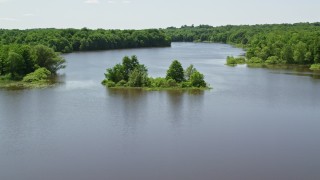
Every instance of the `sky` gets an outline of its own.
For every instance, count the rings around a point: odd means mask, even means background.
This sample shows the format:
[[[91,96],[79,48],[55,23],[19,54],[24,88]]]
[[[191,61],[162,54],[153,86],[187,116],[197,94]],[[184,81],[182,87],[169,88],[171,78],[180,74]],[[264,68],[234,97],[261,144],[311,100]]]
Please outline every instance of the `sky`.
[[[183,25],[193,25],[207,24],[215,26],[225,25],[256,24],[291,23],[304,22],[320,22],[320,0],[0,0],[0,28],[5,29],[55,28],[81,28],[85,27],[93,29],[101,28],[108,29],[135,29],[158,28],[164,28],[172,26],[179,27]]]

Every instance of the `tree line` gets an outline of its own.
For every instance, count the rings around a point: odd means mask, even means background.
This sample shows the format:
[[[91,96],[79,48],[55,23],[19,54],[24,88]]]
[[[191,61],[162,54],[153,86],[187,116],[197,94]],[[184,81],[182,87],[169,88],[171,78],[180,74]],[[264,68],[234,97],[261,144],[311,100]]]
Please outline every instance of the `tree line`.
[[[19,30],[0,30],[0,45],[18,44],[35,45],[41,44],[49,47],[58,52],[67,53],[77,51],[108,50],[113,49],[133,48],[148,47],[162,47],[171,45],[171,39],[162,31],[157,29],[137,30],[107,30],[101,29],[93,30],[86,28],[80,29],[41,29]]]
[[[297,23],[295,24],[281,24],[259,25],[247,25],[233,26],[231,25],[218,27],[214,27],[206,25],[194,26],[183,26],[180,28],[171,27],[164,30],[172,39],[172,41],[179,42],[215,42],[226,43],[239,46],[245,48],[246,52],[246,59],[252,63],[256,62],[259,63],[280,64],[320,64],[320,23]]]
[[[59,69],[64,67],[64,60],[57,52],[65,53],[77,51],[107,50],[112,49],[134,48],[147,47],[163,47],[171,45],[171,41],[178,42],[216,42],[232,44],[242,47],[246,50],[246,63],[288,64],[314,64],[311,69],[320,69],[320,23],[297,23],[295,24],[248,25],[232,26],[233,25],[214,27],[207,25],[193,26],[183,26],[180,28],[170,27],[166,29],[126,30],[105,30],[101,29],[93,30],[87,28],[77,29],[41,29],[19,30],[10,30],[0,29],[0,76],[12,79],[20,79],[40,68],[44,68],[53,73]],[[229,57],[227,63],[233,64],[242,63],[243,59]]]
[[[10,30],[0,29],[0,79],[21,80],[27,75],[26,81],[42,80],[50,74],[55,74],[60,69],[65,67],[65,61],[59,53],[67,53],[77,51],[108,50],[111,49],[136,48],[145,47],[156,47],[171,46],[171,40],[163,31],[155,29],[139,30],[105,30],[101,29],[93,30],[85,28],[81,29],[41,29],[19,30]]]

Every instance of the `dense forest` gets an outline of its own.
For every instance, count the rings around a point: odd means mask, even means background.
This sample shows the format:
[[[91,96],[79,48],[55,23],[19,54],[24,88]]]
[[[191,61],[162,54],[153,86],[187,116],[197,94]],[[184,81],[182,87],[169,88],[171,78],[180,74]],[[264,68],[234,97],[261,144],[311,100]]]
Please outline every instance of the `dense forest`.
[[[51,48],[55,51],[65,53],[76,51],[105,50],[114,49],[130,48],[149,47],[157,47],[170,46],[171,40],[161,31],[156,29],[140,30],[105,30],[101,29],[93,30],[85,28],[80,29],[42,29],[20,30],[0,30],[0,45],[17,44],[37,45],[41,44],[47,46]]]
[[[299,23],[295,24],[282,24],[260,25],[250,25],[233,26],[231,25],[218,27],[214,27],[206,25],[194,26],[183,26],[180,28],[169,27],[165,31],[172,39],[172,41],[179,42],[216,42],[232,44],[242,47],[246,49],[246,58],[249,63],[289,64],[316,64],[320,63],[320,23]]]
[[[152,47],[156,47],[171,46],[171,39],[165,35],[163,31],[155,29],[141,30],[101,30],[103,29],[92,30],[84,28],[82,29],[42,29],[20,30],[0,30],[0,80],[21,80],[28,74],[32,73],[34,74],[29,75],[26,81],[31,81],[42,80],[50,74],[54,74],[58,70],[64,67],[64,60],[58,52],[65,53],[77,51],[104,50],[129,48]],[[41,69],[35,73],[34,73],[37,69]]]
[[[102,50],[147,47],[165,47],[171,45],[171,41],[176,42],[216,42],[232,44],[246,49],[246,58],[237,58],[229,57],[226,62],[233,65],[241,63],[264,64],[295,64],[312,65],[311,69],[316,70],[320,69],[320,23],[298,23],[296,24],[245,25],[235,26],[230,25],[226,26],[214,27],[208,25],[192,26],[183,26],[180,28],[170,27],[166,29],[126,30],[105,30],[101,29],[93,30],[87,28],[77,29],[41,29],[19,30],[10,30],[0,29],[0,75],[1,79],[21,80],[26,75],[31,73],[40,68],[44,68],[49,71],[39,71],[53,74],[59,69],[64,67],[63,63],[65,62],[58,52],[63,53],[78,51]]]

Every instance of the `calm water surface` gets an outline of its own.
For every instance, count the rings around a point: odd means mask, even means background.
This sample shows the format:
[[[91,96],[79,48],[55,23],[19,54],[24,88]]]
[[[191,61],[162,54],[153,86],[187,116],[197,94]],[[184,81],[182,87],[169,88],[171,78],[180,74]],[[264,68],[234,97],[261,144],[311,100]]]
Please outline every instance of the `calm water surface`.
[[[156,179],[167,180],[268,180],[272,179],[291,180],[320,180],[320,79],[314,78],[319,76],[310,72],[277,69],[249,68],[245,66],[229,67],[224,65],[226,56],[243,54],[243,50],[220,44],[190,43],[173,43],[172,48],[157,48],[107,51],[69,54],[65,56],[69,66],[61,72],[60,84],[52,88],[14,91],[0,90],[0,180],[146,180]],[[180,60],[185,68],[191,63],[205,75],[206,80],[215,88],[210,91],[192,93],[175,91],[150,92],[135,90],[110,90],[100,85],[105,69],[119,63],[124,55],[137,55],[140,61],[148,67],[150,76],[165,76],[166,70],[174,58]]]

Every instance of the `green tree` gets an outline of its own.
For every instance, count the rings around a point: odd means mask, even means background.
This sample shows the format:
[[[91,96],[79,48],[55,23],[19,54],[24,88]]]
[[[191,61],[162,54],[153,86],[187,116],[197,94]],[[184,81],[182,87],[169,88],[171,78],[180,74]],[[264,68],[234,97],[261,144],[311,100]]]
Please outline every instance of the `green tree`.
[[[139,62],[136,56],[135,55],[131,56],[131,58],[130,58],[127,56],[123,57],[122,63],[124,70],[124,80],[128,81],[130,73],[137,67],[139,66]]]
[[[205,81],[204,80],[204,75],[197,71],[195,71],[195,73],[194,71],[190,77],[190,80],[192,87],[205,87],[207,86]]]
[[[307,48],[306,44],[300,41],[295,47],[294,52],[294,54],[293,58],[296,63],[303,64],[305,61],[306,56],[305,58],[305,56],[307,52]]]
[[[313,49],[314,53],[314,63],[320,63],[320,38],[316,40],[315,40]]]
[[[143,65],[139,65],[131,72],[129,76],[128,85],[131,87],[143,87],[148,86],[148,77],[147,68]]]
[[[106,79],[115,83],[117,83],[122,80],[124,79],[125,73],[123,65],[119,64],[116,64],[113,68],[109,68],[106,70],[107,72],[105,75]]]
[[[191,75],[196,71],[197,71],[195,67],[194,69],[194,66],[192,64],[185,70],[184,75],[185,73],[185,80],[189,80]]]
[[[179,83],[183,81],[184,81],[184,71],[182,66],[180,62],[176,60],[174,60],[167,71],[166,77],[167,81],[168,79],[172,79]]]
[[[281,59],[286,62],[289,63],[293,63],[293,53],[292,49],[290,45],[286,45],[281,52]]]
[[[19,79],[23,76],[26,69],[25,63],[23,57],[21,55],[14,52],[9,52],[8,59],[9,60],[7,60],[10,65],[10,67],[9,71],[11,74],[12,79]]]
[[[34,50],[35,61],[36,65],[40,66],[38,67],[43,67],[47,69],[52,73],[56,73],[59,69],[65,68],[65,59],[64,59],[57,53],[53,51],[54,50],[43,45],[38,45],[34,47],[33,52]]]

